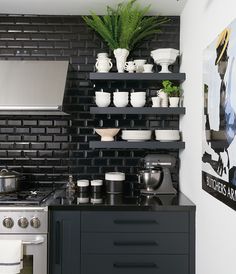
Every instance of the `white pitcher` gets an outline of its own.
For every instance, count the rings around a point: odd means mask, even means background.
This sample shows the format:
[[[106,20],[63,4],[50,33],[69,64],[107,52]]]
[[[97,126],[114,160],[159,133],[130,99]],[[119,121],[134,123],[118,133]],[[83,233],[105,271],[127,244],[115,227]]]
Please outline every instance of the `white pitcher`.
[[[106,73],[109,72],[112,67],[113,66],[110,58],[108,58],[107,53],[99,53],[98,56],[95,66],[98,72]]]

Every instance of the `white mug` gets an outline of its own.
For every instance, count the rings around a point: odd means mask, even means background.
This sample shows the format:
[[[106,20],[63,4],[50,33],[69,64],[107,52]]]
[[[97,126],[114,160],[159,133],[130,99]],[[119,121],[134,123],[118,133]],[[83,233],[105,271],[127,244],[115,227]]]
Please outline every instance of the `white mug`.
[[[153,65],[154,64],[144,64],[143,67],[144,71],[142,72],[147,73],[152,73]]]
[[[138,59],[134,60],[134,61],[136,68],[136,72],[138,73],[142,73],[144,69],[143,66],[146,62],[146,60],[144,59]]]

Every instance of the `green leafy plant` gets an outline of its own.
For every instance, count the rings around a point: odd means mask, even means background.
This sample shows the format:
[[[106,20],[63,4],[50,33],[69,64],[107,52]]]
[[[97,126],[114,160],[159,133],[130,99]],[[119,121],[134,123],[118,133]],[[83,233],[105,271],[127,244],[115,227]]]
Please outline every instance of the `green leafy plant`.
[[[161,89],[170,97],[179,97],[180,95],[180,87],[178,86],[173,85],[173,83],[172,82],[168,80],[163,80],[165,81],[162,81],[163,88]]]
[[[107,15],[101,16],[96,15],[94,12],[91,12],[91,16],[83,16],[83,18],[87,24],[99,34],[112,50],[119,48],[124,48],[128,50],[132,50],[136,45],[145,39],[155,34],[160,32],[160,25],[170,20],[166,18],[163,18],[146,16],[151,6],[148,6],[143,8],[137,3],[137,0],[130,0],[127,2],[123,2],[118,4],[117,8],[112,8],[109,6],[107,6]]]

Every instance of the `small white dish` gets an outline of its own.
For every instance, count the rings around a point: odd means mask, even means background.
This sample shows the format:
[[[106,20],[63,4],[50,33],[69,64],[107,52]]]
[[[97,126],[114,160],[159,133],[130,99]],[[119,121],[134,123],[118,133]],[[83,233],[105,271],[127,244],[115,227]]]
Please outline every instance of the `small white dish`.
[[[180,140],[180,134],[179,130],[155,130],[155,134],[156,140],[161,141],[166,141],[164,142],[172,141],[176,141]]]
[[[132,142],[137,142],[146,141],[151,139],[152,131],[153,130],[122,130],[122,134],[121,138],[124,140],[126,140]]]

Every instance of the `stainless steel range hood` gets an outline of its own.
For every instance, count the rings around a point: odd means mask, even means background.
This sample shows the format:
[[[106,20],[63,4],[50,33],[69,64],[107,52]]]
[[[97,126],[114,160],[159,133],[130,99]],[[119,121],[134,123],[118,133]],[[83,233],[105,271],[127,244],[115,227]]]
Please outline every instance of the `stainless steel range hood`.
[[[0,115],[66,115],[66,113],[62,112],[62,106],[64,95],[68,66],[68,61],[15,61],[5,60],[0,62]]]

